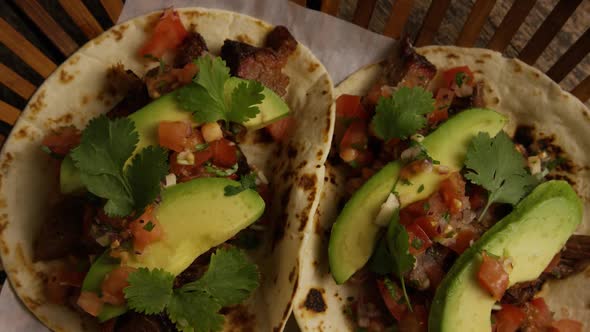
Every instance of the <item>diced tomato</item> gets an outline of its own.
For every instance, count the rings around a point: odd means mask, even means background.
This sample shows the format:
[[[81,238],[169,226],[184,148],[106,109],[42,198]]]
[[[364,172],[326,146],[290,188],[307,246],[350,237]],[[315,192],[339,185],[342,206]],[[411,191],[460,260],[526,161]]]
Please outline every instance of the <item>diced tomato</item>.
[[[406,226],[412,224],[416,218],[427,215],[426,214],[429,209],[425,209],[425,204],[427,204],[428,200],[421,200],[410,204],[400,210],[400,223]]]
[[[87,291],[82,291],[77,301],[77,305],[86,312],[95,317],[101,312],[103,306],[103,302],[96,293]]]
[[[235,143],[223,138],[221,139],[210,143],[210,148],[212,153],[213,163],[217,166],[227,168],[231,167],[237,163],[237,149]]]
[[[155,57],[160,58],[166,51],[175,49],[180,45],[188,33],[183,25],[177,12],[172,9],[167,9],[160,18],[153,30],[152,35],[139,50],[139,56],[151,55]]]
[[[105,303],[109,303],[115,305],[121,305],[125,303],[125,299],[123,289],[129,286],[128,278],[130,273],[136,270],[126,266],[122,266],[108,273],[105,277],[101,285],[102,299]]]
[[[456,67],[446,70],[443,74],[443,78],[446,84],[446,88],[452,88],[453,84],[458,85],[458,79],[457,75],[461,75],[460,81],[462,81],[462,84],[466,84],[471,86],[475,85],[474,75],[468,66],[459,66],[461,67]]]
[[[509,283],[509,277],[507,272],[505,271],[502,260],[493,257],[489,255],[484,251],[482,254],[482,262],[477,273],[478,283],[491,294],[495,300],[500,300],[508,287]]]
[[[469,228],[462,229],[455,235],[454,242],[450,243],[448,246],[450,249],[459,254],[462,254],[466,249],[470,247],[471,241],[475,240],[477,235],[473,229]]]
[[[347,162],[353,161],[357,161],[361,153],[365,151],[365,147],[368,141],[367,128],[365,121],[353,121],[346,130],[340,143],[339,150],[341,152],[345,150],[350,148],[354,149],[358,152],[357,156],[354,160],[350,160]],[[366,158],[369,155],[365,155]]]
[[[385,80],[381,80],[374,84],[370,89],[365,98],[368,103],[372,105],[376,105],[381,97],[386,98],[390,97],[393,91],[392,87],[386,85]]]
[[[553,320],[552,313],[543,298],[538,297],[533,299],[528,303],[526,312],[528,317],[529,321],[533,322],[535,326],[544,327],[548,327]]]
[[[198,130],[193,130],[190,123],[182,121],[161,121],[158,126],[158,137],[160,146],[162,146],[177,152],[183,151],[186,149],[193,150],[196,145],[204,142],[203,138]]]
[[[561,255],[559,251],[552,259],[548,265],[543,272],[550,273],[551,273],[554,268],[559,264],[561,257]]]
[[[48,300],[53,303],[64,304],[67,299],[67,296],[73,288],[80,288],[85,277],[86,273],[72,270],[66,266],[62,266],[49,273],[45,289]]]
[[[444,202],[447,207],[452,215],[456,215],[463,210],[463,203],[466,199],[465,194],[465,182],[459,172],[454,172],[447,178],[440,183],[440,192]]]
[[[441,232],[438,221],[433,218],[429,216],[422,216],[415,219],[414,220],[415,224],[419,225],[422,230],[431,238],[435,238],[441,234]]]
[[[428,314],[424,305],[413,305],[413,312],[408,312],[403,319],[399,321],[398,327],[399,332],[427,332],[428,328],[427,326],[428,318]]]
[[[195,63],[191,62],[189,62],[182,68],[173,68],[171,72],[175,75],[176,79],[180,84],[184,85],[190,83],[198,72],[199,69]]]
[[[435,108],[432,112],[427,115],[428,125],[432,126],[447,119],[448,117],[448,110],[453,100],[454,96],[454,92],[449,89],[445,88],[440,88],[436,95],[435,104]]]
[[[402,319],[405,315],[408,310],[407,305],[403,298],[403,294],[401,289],[395,282],[391,281],[392,292],[387,287],[382,279],[377,279],[377,286],[383,300],[387,308],[393,317],[398,321]],[[393,298],[391,292],[395,293],[395,295]]]
[[[283,142],[288,138],[295,127],[296,123],[294,116],[289,116],[274,122],[269,125],[265,127],[268,133],[270,134],[274,141],[279,142]]]
[[[496,332],[513,332],[517,331],[524,321],[526,317],[525,313],[522,309],[510,304],[502,304],[502,309],[495,313]]]
[[[566,319],[560,319],[562,320],[555,321],[551,323],[551,327],[549,331],[552,332],[582,332],[583,327],[582,323],[574,320]]]
[[[163,235],[163,231],[153,214],[153,207],[149,205],[141,216],[129,224],[129,229],[133,237],[134,250],[141,252],[145,249],[145,247],[151,243],[160,239]]]
[[[432,245],[432,242],[428,236],[420,226],[416,224],[412,224],[405,227],[407,231],[409,236],[409,253],[415,256],[423,252]]]
[[[52,152],[58,155],[64,156],[68,154],[70,150],[76,147],[80,144],[81,134],[79,130],[72,126],[69,126],[60,128],[45,136],[41,144],[47,147]]]
[[[368,119],[368,113],[364,109],[361,103],[361,97],[347,94],[342,94],[336,101],[336,113],[338,117],[348,119],[361,119],[365,120]]]

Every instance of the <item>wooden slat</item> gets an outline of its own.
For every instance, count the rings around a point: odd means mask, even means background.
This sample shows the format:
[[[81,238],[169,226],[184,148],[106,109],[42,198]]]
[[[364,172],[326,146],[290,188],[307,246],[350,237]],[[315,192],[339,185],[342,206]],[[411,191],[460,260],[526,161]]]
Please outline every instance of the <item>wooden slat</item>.
[[[493,8],[496,0],[477,0],[471,10],[470,14],[463,27],[456,41],[456,46],[469,47],[474,45],[488,16]]]
[[[559,82],[584,59],[584,58],[590,51],[590,28],[588,28],[582,36],[567,50],[551,68],[547,71],[547,75],[555,81]]]
[[[537,0],[519,0],[515,1],[497,29],[487,46],[487,48],[502,52],[504,51],[528,15]]]
[[[383,33],[385,35],[396,39],[400,38],[404,30],[405,25],[409,17],[411,10],[413,6],[414,0],[396,0],[393,5]]]
[[[0,42],[2,43],[13,52],[21,59],[42,76],[46,78],[50,75],[57,66],[19,33],[7,23],[4,19],[0,18]]]
[[[21,111],[19,110],[15,107],[1,100],[0,101],[0,120],[12,125],[14,124],[20,115]]]
[[[29,99],[31,95],[32,95],[36,88],[34,85],[6,66],[0,62],[0,83],[7,87],[25,99]]]
[[[367,28],[373,13],[377,0],[364,0],[362,1],[358,1],[354,14],[353,19],[353,23],[362,27]]]
[[[47,12],[39,3],[37,0],[15,0],[15,2],[35,24],[53,43],[60,51],[63,54],[67,56],[76,51],[79,47],[78,45],[61,27]]]
[[[89,39],[93,39],[103,32],[102,28],[98,22],[83,3],[81,0],[59,0],[59,3],[76,24]]]
[[[445,14],[450,4],[451,0],[440,0],[436,1],[432,1],[427,12],[415,42],[416,46],[422,46],[426,45],[431,44],[445,16]]]
[[[303,7],[306,7],[307,5],[307,0],[290,0],[290,1],[295,3]]]
[[[582,0],[560,0],[558,4],[553,9],[539,28],[530,39],[519,55],[519,58],[524,62],[530,65],[533,65],[555,36],[561,29],[571,15],[576,9]]]
[[[112,22],[116,23],[119,17],[123,7],[123,1],[121,0],[100,0],[101,3],[103,7],[109,16]]]
[[[585,102],[590,99],[590,75],[589,75],[572,90],[571,91],[572,94],[578,98],[583,102]]]
[[[338,16],[339,0],[323,0],[321,6],[321,11],[325,13],[329,14],[333,16]]]

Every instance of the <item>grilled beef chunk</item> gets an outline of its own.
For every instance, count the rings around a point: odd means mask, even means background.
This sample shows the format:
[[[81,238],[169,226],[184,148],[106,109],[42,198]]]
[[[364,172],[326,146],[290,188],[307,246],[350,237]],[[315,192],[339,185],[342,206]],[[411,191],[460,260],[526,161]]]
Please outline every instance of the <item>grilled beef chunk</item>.
[[[295,49],[297,45],[296,41],[285,27],[279,26],[272,30],[267,38],[267,43],[268,47],[261,48],[237,41],[225,40],[221,50],[221,56],[226,62],[230,69],[232,75],[246,79],[256,80],[277,93],[282,97],[286,92],[286,88],[289,82],[289,78],[282,73],[282,69],[285,65],[288,57]]]
[[[116,93],[124,95],[124,98],[109,111],[107,115],[110,119],[123,117],[127,116],[138,110],[147,104],[150,100],[146,86],[140,78],[131,70],[125,70],[123,66],[120,64],[110,68],[107,74],[111,88],[115,90]]]
[[[518,283],[509,288],[505,293],[503,297],[501,302],[504,303],[516,305],[522,305],[532,300],[535,295],[540,291],[546,279],[543,274],[539,279],[532,281],[528,282],[524,282]]]
[[[484,87],[483,82],[478,82],[473,89],[473,92],[471,96],[461,97],[454,97],[449,110],[451,114],[455,114],[463,110],[464,110],[476,107],[476,108],[480,108],[485,106],[483,98],[484,91]]]
[[[83,199],[69,196],[50,209],[51,213],[42,225],[37,238],[34,243],[34,261],[58,259],[74,253],[78,252],[80,247],[80,239],[82,236],[82,227],[84,215],[84,203]]]
[[[199,33],[195,32],[190,32],[179,47],[176,54],[174,62],[174,67],[181,68],[195,59],[208,52],[208,48],[204,39]]]
[[[410,87],[420,87],[425,88],[436,74],[436,67],[423,56],[417,53],[407,38],[400,42],[387,62],[385,66],[385,71],[386,83],[391,86],[396,86],[400,85]]]
[[[564,249],[561,253],[559,263],[552,270],[548,272],[553,278],[562,279],[579,272],[583,271],[590,263],[590,236],[586,235],[573,235],[567,241]]]
[[[115,332],[172,332],[177,331],[174,325],[165,314],[153,315],[146,315],[130,311],[118,319],[114,329]]]

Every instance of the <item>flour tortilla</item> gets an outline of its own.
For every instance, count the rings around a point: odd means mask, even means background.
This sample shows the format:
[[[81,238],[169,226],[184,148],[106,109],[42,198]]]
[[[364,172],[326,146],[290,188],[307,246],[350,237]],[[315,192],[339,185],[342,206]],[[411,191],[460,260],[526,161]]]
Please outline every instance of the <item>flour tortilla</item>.
[[[96,322],[82,320],[79,314],[67,307],[48,303],[43,292],[45,275],[54,263],[32,262],[32,244],[56,194],[58,184],[50,158],[39,149],[42,138],[53,129],[66,125],[83,128],[90,119],[109,110],[122,97],[109,93],[106,77],[107,69],[119,62],[140,76],[156,64],[146,62],[137,55],[138,49],[148,38],[161,12],[155,12],[117,25],[85,45],[56,70],[34,94],[4,146],[0,159],[0,247],[3,264],[11,284],[22,301],[37,318],[54,331],[97,330]],[[231,311],[226,320],[225,330],[281,331],[291,311],[292,298],[298,283],[298,267],[296,257],[303,237],[301,232],[317,208],[324,177],[324,166],[333,130],[334,115],[332,82],[324,67],[305,46],[300,44],[283,71],[291,78],[285,99],[298,123],[289,141],[282,144],[258,143],[252,138],[241,145],[250,163],[263,171],[273,187],[276,198],[271,205],[270,216],[277,225],[259,250],[252,255],[261,270],[261,285],[256,292],[241,308]],[[218,54],[225,39],[239,40],[261,47],[272,26],[255,18],[226,11],[196,8],[178,9],[185,27],[193,25],[206,41],[211,53]]]
[[[518,60],[504,58],[500,53],[488,50],[433,46],[418,49],[418,53],[427,57],[440,71],[457,66],[468,65],[474,72],[476,80],[485,82],[485,103],[487,107],[509,116],[510,120],[505,129],[512,136],[517,125],[530,125],[536,127],[536,133],[543,137],[555,136],[555,143],[563,149],[576,167],[572,172],[559,174],[573,180],[575,190],[582,199],[584,206],[584,219],[576,233],[590,234],[590,120],[590,112],[577,98],[566,92],[540,71]],[[360,288],[347,285],[336,285],[329,271],[327,248],[329,240],[329,231],[340,210],[345,181],[342,171],[327,165],[327,178],[313,225],[309,225],[300,256],[300,287],[294,299],[294,314],[302,331],[350,331],[355,327],[343,312],[343,306],[349,302],[348,297],[358,298]],[[590,320],[590,294],[587,290],[590,282],[590,268],[584,272],[561,281],[551,282],[546,285],[542,294],[558,318],[569,317],[589,324]],[[364,95],[382,73],[382,65],[376,64],[362,69],[349,77],[335,89],[335,98],[342,94]],[[362,287],[375,287],[375,285],[363,285]],[[435,77],[434,82],[441,77]]]

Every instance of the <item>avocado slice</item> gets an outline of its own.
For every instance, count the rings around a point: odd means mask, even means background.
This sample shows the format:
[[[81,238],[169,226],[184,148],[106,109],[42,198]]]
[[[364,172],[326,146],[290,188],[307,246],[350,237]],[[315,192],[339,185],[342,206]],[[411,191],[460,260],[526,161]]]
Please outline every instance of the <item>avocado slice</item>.
[[[453,116],[425,138],[422,143],[431,158],[440,162],[440,166],[446,166],[449,170],[448,174],[440,174],[435,171],[427,173],[421,173],[409,178],[409,182],[398,182],[394,190],[399,194],[400,205],[402,208],[412,203],[428,197],[438,190],[439,183],[447,177],[450,173],[459,171],[463,168],[468,146],[472,139],[480,132],[488,133],[492,138],[503,128],[507,121],[506,117],[494,111],[487,109],[476,108],[461,112]]]
[[[419,174],[409,179],[409,184],[404,184],[397,180],[401,164],[397,162],[389,164],[370,178],[352,197],[346,204],[333,226],[329,244],[329,260],[331,272],[335,281],[339,284],[343,283],[358,270],[366,264],[372,253],[377,241],[377,237],[380,227],[373,222],[379,211],[381,206],[392,191],[397,192],[401,207],[429,196],[438,189],[439,182],[447,176],[435,172]],[[504,116],[494,111],[486,109],[470,109],[453,116],[425,138],[422,143],[432,158],[449,168],[449,172],[459,171],[463,166],[466,152],[471,139],[480,132],[486,132],[493,136],[502,129],[507,120]],[[419,191],[421,185],[425,186]]]
[[[429,331],[491,331],[490,315],[495,301],[479,284],[475,277],[481,260],[481,252],[485,251],[498,256],[511,258],[513,269],[509,274],[510,286],[520,282],[534,280],[540,275],[555,255],[560,250],[582,220],[582,203],[570,185],[563,181],[550,181],[540,185],[517,205],[513,211],[490,229],[470,248],[459,257],[438,288],[433,301],[429,317]]]
[[[139,135],[139,141],[134,154],[140,151],[147,146],[158,146],[158,124],[162,121],[193,121],[192,114],[180,108],[176,100],[176,93],[172,92],[153,101],[128,117],[129,119],[133,120]],[[264,97],[263,101],[257,105],[261,111],[256,117],[247,121],[244,125],[248,130],[256,130],[266,126],[275,121],[288,115],[290,110],[287,104],[283,101],[281,97],[268,88],[264,87],[262,93]],[[60,189],[63,194],[69,194],[84,191],[85,187],[80,180],[79,173],[74,164],[72,158],[66,157],[62,162],[60,170]],[[247,81],[236,77],[232,77],[225,82],[224,90],[226,98],[230,98],[231,94],[238,85]]]
[[[232,196],[224,196],[225,186],[240,186],[238,182],[224,178],[199,178],[191,181],[175,185],[164,190],[162,194],[162,201],[155,211],[155,215],[164,232],[162,239],[149,245],[140,255],[132,254],[126,264],[136,268],[145,267],[151,269],[160,268],[176,276],[188,267],[196,258],[210,249],[230,239],[241,230],[247,227],[258,219],[265,210],[265,202],[255,190],[248,189]],[[100,294],[102,281],[109,272],[120,266],[119,260],[111,257],[107,251],[94,262],[84,280],[82,290],[95,292]],[[127,311],[125,306],[112,306],[106,305],[98,317],[102,322]]]

